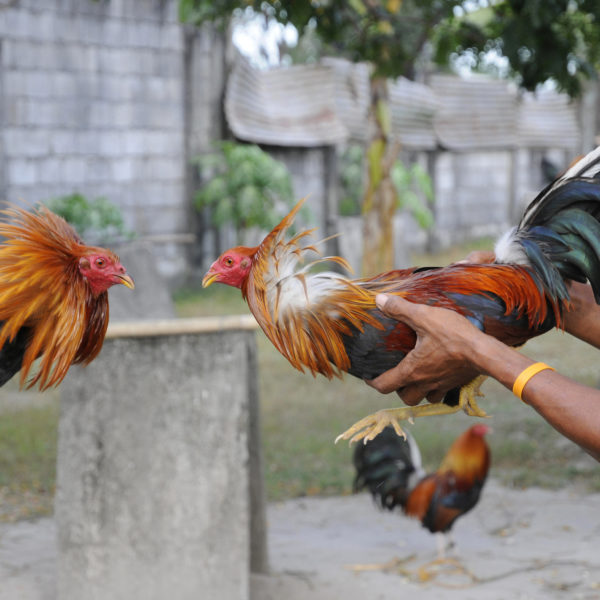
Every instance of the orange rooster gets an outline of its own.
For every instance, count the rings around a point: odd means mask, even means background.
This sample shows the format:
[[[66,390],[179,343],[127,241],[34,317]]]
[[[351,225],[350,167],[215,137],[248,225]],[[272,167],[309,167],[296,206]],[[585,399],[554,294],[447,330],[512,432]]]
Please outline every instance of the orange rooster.
[[[318,249],[304,240],[313,230],[303,232],[286,241],[286,233],[300,207],[301,201],[256,248],[237,247],[224,252],[212,265],[203,280],[204,287],[219,282],[240,288],[254,316],[269,339],[294,367],[331,377],[346,372],[364,379],[372,379],[396,365],[415,345],[416,336],[409,327],[382,314],[375,306],[375,296],[379,293],[398,295],[410,301],[444,307],[459,312],[482,330],[513,346],[520,346],[529,339],[561,325],[563,312],[569,309],[568,279],[591,283],[596,299],[600,299],[600,149],[597,148],[540,193],[527,209],[519,225],[506,233],[495,247],[496,262],[489,264],[456,264],[440,268],[416,268],[391,271],[369,279],[350,279],[336,272],[310,272],[312,266],[329,260],[347,267],[345,260],[338,257],[309,259]],[[442,403],[382,410],[363,419],[339,436],[352,441],[373,438],[390,424],[402,435],[399,421],[427,415],[452,413],[462,407],[469,415],[486,416],[475,401],[482,376],[447,394]]]
[[[475,424],[454,441],[438,469],[427,476],[421,468],[421,455],[415,440],[408,434],[406,440],[396,434],[393,428],[388,427],[377,437],[365,444],[357,445],[352,459],[357,473],[353,484],[355,491],[367,488],[382,507],[391,510],[398,506],[407,515],[415,518],[432,533],[443,534],[438,539],[438,555],[442,559],[448,546],[450,531],[457,519],[471,510],[479,500],[490,467],[490,452],[484,437],[491,429],[483,424]]]
[[[122,284],[132,289],[135,285],[116,255],[109,250],[84,245],[70,225],[42,205],[30,212],[14,206],[0,211],[5,220],[0,222],[0,300],[0,385],[4,385],[16,372],[21,371],[20,384],[24,385],[36,359],[40,359],[37,371],[27,384],[29,388],[37,383],[42,390],[61,382],[72,364],[87,364],[97,356],[101,349],[107,328],[109,311],[107,289],[113,285]]]

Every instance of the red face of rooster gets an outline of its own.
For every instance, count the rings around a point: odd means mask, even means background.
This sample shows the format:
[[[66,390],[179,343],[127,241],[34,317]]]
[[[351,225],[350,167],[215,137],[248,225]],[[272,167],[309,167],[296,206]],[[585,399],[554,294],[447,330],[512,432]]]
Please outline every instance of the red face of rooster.
[[[252,256],[256,249],[252,248],[238,247],[224,252],[211,266],[202,281],[202,286],[205,288],[216,282],[240,288],[248,276],[252,265]]]
[[[131,289],[134,289],[134,283],[132,278],[126,273],[126,269],[119,261],[118,257],[110,253],[91,253],[79,259],[79,271],[84,278],[88,281],[94,294],[97,295],[105,291],[113,285],[118,284],[122,284]]]

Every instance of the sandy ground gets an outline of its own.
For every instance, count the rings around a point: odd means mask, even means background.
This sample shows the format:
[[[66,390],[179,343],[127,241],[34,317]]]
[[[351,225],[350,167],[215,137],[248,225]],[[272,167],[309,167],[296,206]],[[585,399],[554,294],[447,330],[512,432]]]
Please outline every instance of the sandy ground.
[[[584,495],[572,490],[553,492],[536,489],[522,491],[505,489],[491,480],[479,506],[456,524],[454,535],[461,561],[478,579],[457,573],[452,566],[430,566],[425,573],[425,580],[419,577],[419,569],[435,557],[435,538],[417,524],[398,515],[377,510],[367,495],[337,498],[305,498],[269,505],[268,513],[271,574],[253,575],[251,583],[252,600],[382,600],[404,598],[457,600],[600,599],[600,494]],[[0,526],[0,600],[55,600],[55,530],[52,518]],[[388,572],[352,569],[354,565],[386,562],[395,557],[403,560],[399,568]]]

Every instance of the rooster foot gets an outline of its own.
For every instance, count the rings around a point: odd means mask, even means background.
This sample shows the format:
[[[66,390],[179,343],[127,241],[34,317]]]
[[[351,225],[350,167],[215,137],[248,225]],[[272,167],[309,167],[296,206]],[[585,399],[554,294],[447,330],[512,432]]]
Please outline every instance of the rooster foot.
[[[395,557],[384,563],[378,563],[358,564],[350,565],[348,568],[355,572],[378,571],[389,573],[390,572],[394,572],[399,574],[410,575],[413,573],[404,566],[409,562],[415,559],[416,555],[413,553],[403,558]]]
[[[453,414],[462,408],[468,416],[487,417],[487,413],[477,405],[476,398],[484,395],[479,390],[486,377],[480,375],[460,389],[459,402],[456,406],[449,406],[443,403],[427,404],[411,407],[407,407],[383,409],[360,420],[336,438],[335,443],[342,439],[349,440],[351,444],[360,440],[366,443],[381,433],[385,427],[391,425],[399,436],[407,438],[399,422],[407,419],[412,425],[414,418],[428,416]]]
[[[360,420],[336,438],[336,443],[341,439],[345,440],[349,439],[351,444],[362,439],[366,443],[376,437],[383,429],[389,425],[393,426],[398,435],[406,438],[404,432],[400,426],[398,421],[407,420],[412,423],[414,418],[433,415],[437,415],[450,414],[456,412],[461,408],[460,404],[456,406],[450,406],[441,403],[437,404],[426,404],[413,407],[391,408],[381,410]]]
[[[484,395],[480,390],[481,386],[487,377],[483,375],[479,375],[469,383],[463,386],[460,391],[459,400],[459,406],[468,416],[485,417],[490,416],[482,409],[478,405],[476,399],[478,397],[483,397]]]
[[[461,563],[458,559],[452,558],[438,558],[417,568],[417,576],[420,582],[427,582],[432,580],[441,575],[446,577],[465,576],[470,582],[466,584],[444,582],[439,584],[445,587],[456,588],[467,587],[478,581],[477,576]]]

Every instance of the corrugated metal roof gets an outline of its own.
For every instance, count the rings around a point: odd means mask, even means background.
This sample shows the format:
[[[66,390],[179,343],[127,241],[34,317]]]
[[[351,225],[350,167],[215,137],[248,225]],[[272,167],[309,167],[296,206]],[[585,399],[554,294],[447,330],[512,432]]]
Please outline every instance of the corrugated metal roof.
[[[566,94],[560,94],[551,90],[543,90],[536,93],[525,93],[519,107],[517,128],[519,145],[525,147],[552,147],[570,149],[579,148],[581,135],[578,119],[576,104],[570,100]]]
[[[389,89],[392,118],[392,129],[399,142],[405,147],[417,149],[435,149],[437,142],[434,127],[434,116],[440,107],[441,103],[432,89],[424,85],[409,80],[405,78],[398,78],[395,82],[390,82]]]
[[[575,105],[570,103],[566,95],[546,91],[536,94],[524,94],[521,102],[514,87],[506,82],[477,74],[465,79],[455,75],[432,75],[429,87],[400,77],[389,86],[393,134],[403,146],[410,149],[425,150],[441,147],[457,151],[517,147],[540,147],[577,148],[580,136]],[[304,65],[263,71],[254,69],[241,57],[232,71],[227,86],[225,108],[229,126],[237,138],[252,142],[291,147],[312,147],[337,144],[348,139],[364,142],[367,136],[370,95],[368,66],[336,58],[324,58],[322,65]]]
[[[368,114],[370,102],[369,73],[369,68],[367,64],[363,63],[356,64],[344,59],[331,57],[322,58],[322,64],[332,68],[335,90],[335,104],[339,117],[348,131],[351,139],[357,141],[362,141],[366,140]]]
[[[337,114],[334,97],[335,89],[332,70],[328,67],[307,65],[261,71],[254,69],[244,60],[240,59],[236,63],[228,81],[225,102],[225,111],[230,128],[237,138],[248,141],[281,146],[308,147],[337,144],[347,139],[348,133]]]
[[[404,147],[419,149],[435,149],[436,141],[433,126],[433,116],[439,104],[434,92],[428,87],[404,78],[389,82],[390,106],[392,117],[392,133]],[[323,64],[333,67],[336,87],[336,106],[340,117],[354,141],[366,142],[368,126],[368,116],[370,100],[369,69],[365,63],[354,64],[342,58],[323,58]]]
[[[478,148],[503,148],[515,146],[517,142],[516,124],[518,108],[516,93],[503,81],[476,75],[466,78],[449,75],[432,75],[430,85],[441,101],[440,110],[435,114],[434,127],[440,145],[451,150],[470,150]]]

